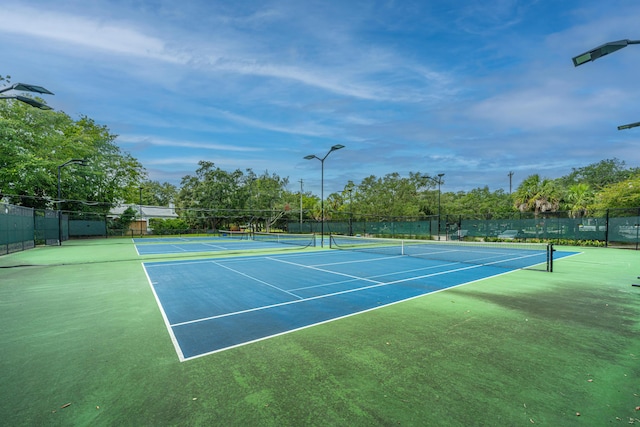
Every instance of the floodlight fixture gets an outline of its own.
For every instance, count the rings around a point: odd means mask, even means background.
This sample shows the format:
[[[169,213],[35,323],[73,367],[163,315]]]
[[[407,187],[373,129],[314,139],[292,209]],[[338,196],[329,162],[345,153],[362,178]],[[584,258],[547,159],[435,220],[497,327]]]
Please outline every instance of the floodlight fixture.
[[[13,90],[18,91],[33,92],[43,94],[48,94],[52,95],[54,93],[41,86],[23,83],[14,83],[14,84],[1,88],[0,89],[0,93],[8,92]],[[43,110],[51,110],[52,108],[47,105],[32,98],[27,97],[19,95],[8,95],[4,96],[0,96],[0,99],[15,99],[22,102]]]
[[[12,98],[13,98],[30,105],[36,108],[38,108],[42,110],[49,110],[53,109],[49,106],[32,98],[27,97],[18,95],[17,96],[3,97],[3,99]]]
[[[579,66],[587,62],[594,61],[599,58],[607,55],[623,48],[631,44],[640,44],[640,40],[633,40],[626,39],[618,41],[609,42],[588,51],[573,58],[572,59],[575,67]]]
[[[0,93],[11,90],[23,91],[54,95],[54,93],[41,86],[23,83],[16,83],[14,84],[0,89]]]
[[[623,48],[631,44],[640,44],[640,40],[633,40],[626,39],[618,41],[609,42],[595,48],[582,54],[572,58],[575,67],[583,64],[587,62],[594,61],[599,58],[607,55]],[[622,130],[640,126],[640,122],[619,126],[618,125],[618,130]]]
[[[634,123],[618,126],[618,130],[623,130],[632,128],[640,126],[640,122],[636,122]]]

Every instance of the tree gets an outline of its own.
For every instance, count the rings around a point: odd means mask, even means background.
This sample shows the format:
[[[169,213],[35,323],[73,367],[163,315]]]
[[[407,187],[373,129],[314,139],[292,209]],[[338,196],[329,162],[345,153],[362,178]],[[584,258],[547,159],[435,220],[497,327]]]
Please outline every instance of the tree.
[[[564,197],[564,208],[569,211],[570,216],[573,218],[580,218],[586,215],[588,211],[588,206],[593,202],[593,193],[589,184],[583,183],[579,183],[569,186]]]
[[[593,209],[602,210],[617,208],[635,208],[640,207],[640,173],[637,173],[628,179],[617,183],[611,184],[602,189],[595,197]]]
[[[87,210],[105,212],[112,206],[124,199],[130,186],[137,184],[145,173],[141,164],[129,154],[122,153],[115,143],[116,136],[110,133],[107,127],[99,125],[87,117],[81,117],[77,122],[62,112],[38,110],[23,103],[10,101],[0,103],[0,193],[8,197],[12,203],[37,208],[60,208],[64,210],[81,211]],[[87,167],[71,164],[63,168],[59,167],[72,159],[87,159]],[[58,169],[61,173],[60,190],[63,201],[58,201]]]
[[[128,229],[130,225],[135,219],[137,215],[137,211],[132,207],[130,206],[118,217],[110,227],[117,229],[124,230]]]
[[[187,230],[189,228],[187,222],[181,219],[173,218],[162,219],[160,218],[151,218],[149,221],[149,225],[152,230],[153,228],[154,234],[168,234],[168,232],[179,231]]]
[[[433,178],[424,174],[411,172],[408,178],[403,178],[397,173],[386,174],[383,178],[378,178],[372,175],[364,179],[355,189],[353,199],[353,212],[360,216],[380,216],[388,218],[399,217],[417,217],[423,215],[426,201],[425,191],[435,186]]]
[[[460,192],[452,196],[451,203],[447,203],[446,212],[452,212],[458,215],[463,215],[469,217],[475,217],[479,219],[490,219],[496,216],[502,216],[514,211],[513,202],[512,197],[501,189],[491,192],[488,186],[474,189],[468,192]],[[449,199],[448,196],[444,201]]]
[[[559,208],[560,195],[553,181],[547,178],[541,179],[538,174],[532,174],[523,181],[514,194],[514,199],[515,207],[522,212],[533,212],[536,217],[542,212],[555,211]]]
[[[608,185],[625,180],[638,171],[637,169],[626,169],[624,162],[614,158],[600,161],[581,168],[573,168],[571,173],[559,179],[559,183],[563,188],[568,188],[572,185],[580,183],[588,184],[593,189],[598,190],[603,188]]]
[[[238,191],[242,184],[242,172],[239,170],[229,173],[215,166],[214,162],[200,161],[195,176],[188,175],[182,178],[180,191],[178,195],[178,205],[181,209],[181,215],[189,222],[191,227],[217,229],[227,209],[232,209],[238,205],[237,201],[243,193]]]
[[[137,187],[129,186],[129,190],[124,201],[125,203],[136,204],[140,203],[149,206],[168,206],[177,199],[178,191],[176,186],[167,182],[161,183],[158,181],[144,181]]]
[[[266,171],[258,177],[252,170],[248,169],[246,175],[240,170],[228,172],[216,167],[214,163],[201,160],[195,176],[187,175],[182,179],[180,192],[177,199],[182,217],[190,222],[190,226],[216,229],[227,219],[235,221],[245,215],[250,223],[263,222],[264,227],[268,229],[285,214],[288,203],[285,199],[286,192],[285,188],[288,183],[288,178],[281,178],[275,174],[270,174]]]

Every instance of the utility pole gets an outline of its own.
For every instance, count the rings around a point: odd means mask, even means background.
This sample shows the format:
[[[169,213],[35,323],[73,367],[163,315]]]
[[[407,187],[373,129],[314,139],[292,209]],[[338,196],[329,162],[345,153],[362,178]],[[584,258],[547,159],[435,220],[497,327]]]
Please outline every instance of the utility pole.
[[[509,179],[509,194],[513,193],[512,192],[512,178],[514,174],[513,170],[508,173]]]

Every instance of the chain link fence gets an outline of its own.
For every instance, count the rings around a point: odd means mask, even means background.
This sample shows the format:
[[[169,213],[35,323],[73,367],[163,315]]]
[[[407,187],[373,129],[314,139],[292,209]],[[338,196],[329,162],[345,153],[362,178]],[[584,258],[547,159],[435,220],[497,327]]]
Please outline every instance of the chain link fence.
[[[568,212],[517,213],[500,218],[467,217],[452,215],[433,216],[417,218],[391,218],[371,216],[364,218],[353,214],[341,212],[328,212],[326,222],[307,218],[294,210],[288,212],[270,225],[271,231],[285,231],[289,233],[327,233],[350,235],[448,240],[482,240],[487,241],[510,240],[549,241],[560,244],[592,245],[640,249],[640,208],[613,209],[579,218],[572,218]],[[70,212],[64,213],[53,210],[41,210],[0,203],[0,255],[32,248],[39,244],[57,245],[70,238],[82,238],[120,236],[135,236],[139,231],[120,228],[103,213]],[[221,228],[246,227],[258,229],[259,224],[265,225],[267,220],[244,213],[240,215],[230,212],[218,221]],[[149,230],[156,234],[190,234],[210,233],[216,230],[195,228],[180,230]]]

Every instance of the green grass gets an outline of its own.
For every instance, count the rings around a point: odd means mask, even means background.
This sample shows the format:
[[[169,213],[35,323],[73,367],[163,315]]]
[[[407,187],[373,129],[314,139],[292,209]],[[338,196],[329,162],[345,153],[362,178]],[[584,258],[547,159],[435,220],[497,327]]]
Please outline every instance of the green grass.
[[[515,272],[182,363],[179,362],[139,260],[129,240],[68,241],[63,247],[46,247],[0,257],[0,266],[24,265],[12,268],[0,268],[0,392],[0,416],[4,425],[179,426],[203,425],[250,426],[392,426],[529,426],[533,425],[564,426],[640,425],[640,339],[640,288],[630,286],[640,274],[640,252],[586,247],[583,254],[556,262],[554,274],[537,271]]]

